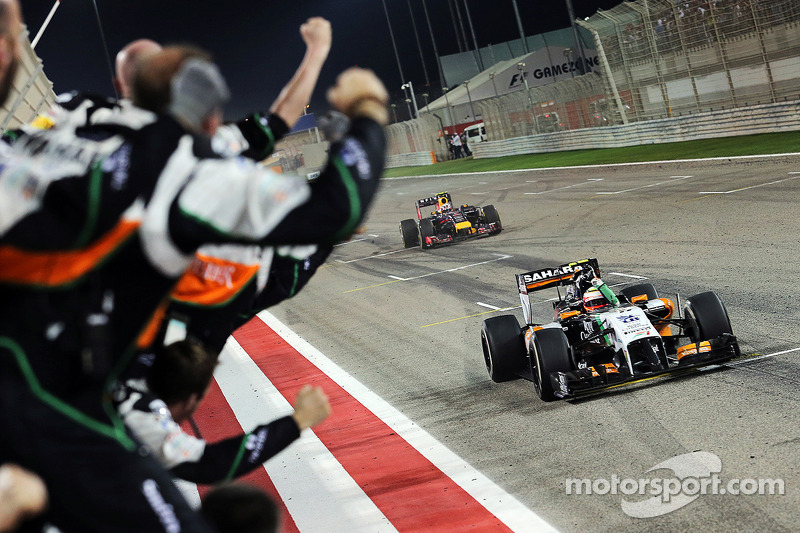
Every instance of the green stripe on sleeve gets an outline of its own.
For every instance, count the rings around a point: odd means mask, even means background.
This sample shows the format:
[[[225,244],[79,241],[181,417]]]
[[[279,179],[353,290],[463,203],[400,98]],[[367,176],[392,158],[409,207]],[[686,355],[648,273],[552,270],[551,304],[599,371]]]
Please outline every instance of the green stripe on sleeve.
[[[260,114],[256,113],[255,112],[254,117],[255,121],[258,126],[267,137],[269,139],[262,155],[264,159],[269,156],[273,152],[275,145],[275,138],[273,133],[269,127],[262,124],[261,120],[262,118]]]
[[[93,165],[90,178],[89,189],[89,201],[86,219],[84,226],[74,245],[75,248],[82,248],[87,245],[95,229],[100,205],[100,200],[102,185],[102,161],[96,161]]]
[[[361,215],[361,203],[357,185],[349,169],[338,154],[332,158],[333,164],[338,171],[344,185],[347,190],[350,204],[350,212],[348,220],[338,233],[334,234],[334,240],[342,240],[350,236],[355,229]]]
[[[14,356],[21,371],[31,390],[41,401],[62,414],[88,429],[118,442],[129,451],[135,450],[136,445],[127,435],[122,425],[111,426],[100,422],[92,418],[43,389],[33,371],[21,346],[12,339],[7,337],[0,337],[0,346],[10,351]]]
[[[225,482],[226,481],[232,480],[241,462],[245,452],[246,448],[246,444],[250,434],[245,434],[242,439],[239,449],[232,465],[228,473],[225,478]]]

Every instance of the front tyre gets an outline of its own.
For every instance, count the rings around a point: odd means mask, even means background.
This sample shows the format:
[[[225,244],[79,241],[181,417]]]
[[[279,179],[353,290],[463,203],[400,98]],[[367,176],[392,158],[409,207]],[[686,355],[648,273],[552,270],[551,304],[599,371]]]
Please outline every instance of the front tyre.
[[[555,394],[550,377],[552,372],[568,372],[572,370],[569,345],[565,333],[559,328],[546,328],[537,331],[533,334],[532,347],[532,358],[534,383],[537,393],[542,400],[547,402],[559,399]]]
[[[510,314],[486,319],[481,326],[481,341],[486,367],[490,377],[495,382],[501,382],[516,379],[523,366],[525,358],[525,349],[522,332],[516,318]]]
[[[409,248],[417,246],[419,243],[419,233],[417,224],[417,220],[412,219],[401,220],[400,227],[401,237],[405,248]]]
[[[488,205],[482,208],[484,221],[488,224],[493,223],[497,223],[497,228],[491,234],[496,234],[502,232],[502,225],[499,214],[496,208],[492,205]]]
[[[432,245],[428,243],[426,237],[433,237],[435,233],[434,225],[432,220],[428,218],[424,218],[419,221],[419,243],[422,249],[429,249]]]
[[[696,343],[717,338],[723,334],[733,334],[732,329],[727,311],[720,298],[712,290],[689,297],[684,306],[684,315],[688,320],[687,333],[692,341]]]

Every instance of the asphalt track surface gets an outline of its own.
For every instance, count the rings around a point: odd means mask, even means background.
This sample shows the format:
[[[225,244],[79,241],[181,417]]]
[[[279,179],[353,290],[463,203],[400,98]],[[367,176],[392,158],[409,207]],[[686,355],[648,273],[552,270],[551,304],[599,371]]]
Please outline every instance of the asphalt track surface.
[[[797,531],[800,523],[800,303],[800,155],[775,158],[489,173],[385,180],[366,224],[366,233],[341,246],[302,293],[272,311],[276,317],[364,385],[560,531]],[[728,366],[679,378],[649,382],[580,401],[540,402],[531,383],[521,380],[496,385],[487,377],[480,346],[481,321],[508,312],[522,320],[514,274],[588,257],[597,257],[607,283],[618,288],[647,279],[666,297],[677,292],[683,297],[714,289],[725,303],[744,356]],[[671,458],[698,451],[717,455],[721,462],[720,479],[782,479],[785,495],[703,495],[678,510],[652,518],[633,518],[623,512],[621,500],[645,500],[648,495],[566,495],[566,479],[613,480],[675,476],[673,471],[649,469]],[[398,228],[399,220],[414,217],[414,200],[447,190],[456,203],[497,206],[504,225],[502,234],[427,251],[402,248]],[[551,313],[550,294],[545,291],[534,305],[534,315],[546,319]]]

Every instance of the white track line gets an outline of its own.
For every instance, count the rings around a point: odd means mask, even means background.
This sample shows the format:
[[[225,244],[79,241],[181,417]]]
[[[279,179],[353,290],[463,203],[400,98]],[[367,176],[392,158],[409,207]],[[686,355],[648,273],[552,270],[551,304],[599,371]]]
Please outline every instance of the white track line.
[[[343,264],[347,264],[351,263],[384,256],[390,255],[401,252],[405,251],[405,249],[398,250],[383,253],[346,261],[341,260],[337,260],[337,263]]]
[[[724,363],[724,366],[738,366],[752,362],[777,356],[789,353],[800,351],[800,348],[796,348],[792,349],[786,350],[783,351],[765,355],[749,358],[743,360],[737,361],[730,363]]]
[[[730,194],[742,191],[756,188],[779,183],[787,181],[796,179],[800,179],[800,176],[791,177],[783,179],[770,182],[742,188],[732,190],[728,191],[701,191],[697,194]]]
[[[585,185],[589,183],[589,181],[585,181],[587,182],[583,182],[567,186],[561,187],[540,192],[527,192],[522,194],[529,195],[540,195],[545,194],[556,191],[573,188],[578,186]]]
[[[404,278],[392,275],[388,275],[389,278],[401,281],[406,281],[407,279],[408,278]]]
[[[611,272],[607,273],[610,275],[614,275],[624,277],[643,280],[648,279],[647,277],[628,274],[626,274],[615,272]]]
[[[501,309],[502,308],[498,307],[488,304],[480,302],[476,302],[477,305],[491,309],[496,311]]]
[[[304,430],[297,441],[267,462],[265,468],[300,531],[355,531],[367,533],[374,531],[397,531],[394,527],[311,430]],[[291,406],[232,336],[222,353],[214,376],[241,426],[248,430],[280,415],[293,412]]]
[[[418,276],[406,278],[403,281],[407,281],[419,279],[435,275],[457,271],[472,267],[490,263],[500,261],[511,258],[513,256],[501,254],[492,254],[500,256],[498,258],[481,262],[470,264],[441,271],[434,272]]]
[[[661,185],[668,183],[673,183],[680,180],[691,178],[693,176],[682,176],[680,177],[673,177],[668,181],[664,181],[647,185],[641,186],[619,191],[611,192],[597,192],[594,194],[601,195],[614,195],[644,189]]]
[[[272,329],[312,363],[396,432],[401,437],[488,510],[514,531],[535,532],[555,532],[554,528],[532,511],[450,450],[380,397],[351,376],[268,312],[263,311],[257,315]],[[336,531],[334,527],[326,527],[319,531]],[[313,499],[313,491],[309,491],[308,498]]]
[[[800,156],[800,152],[793,153],[769,154],[742,156],[727,156],[707,158],[667,160],[622,163],[610,164],[580,165],[557,167],[533,168],[523,169],[469,172],[460,172],[413,176],[387,177],[382,178],[382,180],[397,180],[431,178],[439,178],[447,176],[457,176],[480,175],[499,174],[523,172],[527,172],[550,171],[568,169],[605,168],[649,165],[660,164],[658,165],[681,163],[724,161],[732,161],[765,158],[767,159],[779,157],[794,156]]]
[[[343,246],[349,244],[370,240],[370,238],[378,238],[379,236],[380,235],[370,234],[368,236],[363,238],[357,239],[351,239],[351,240],[336,244],[334,247],[338,247]]]

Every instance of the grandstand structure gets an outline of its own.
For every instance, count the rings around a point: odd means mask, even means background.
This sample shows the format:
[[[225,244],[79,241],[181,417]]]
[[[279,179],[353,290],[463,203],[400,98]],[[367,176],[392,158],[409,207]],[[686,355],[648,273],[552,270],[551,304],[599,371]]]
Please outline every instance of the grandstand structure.
[[[552,83],[519,85],[516,91],[464,102],[453,99],[446,104],[455,120],[463,116],[484,121],[490,143],[481,143],[475,157],[542,151],[541,142],[536,149],[525,149],[519,138],[565,139],[578,129],[617,127],[629,132],[641,131],[645,124],[659,122],[659,127],[669,123],[694,124],[703,116],[703,136],[714,136],[714,122],[721,124],[718,136],[769,131],[769,122],[774,118],[774,131],[800,129],[795,102],[800,104],[800,3],[792,0],[633,0],[576,22],[592,35],[597,64],[590,72]],[[389,125],[389,154],[397,158],[403,154],[433,151],[442,158],[448,153],[439,138],[439,130],[454,126],[445,122],[448,114],[435,111],[439,101],[422,110],[420,119]],[[591,139],[600,135],[572,135],[590,143],[578,146],[568,142],[551,143],[554,150],[593,146]],[[492,151],[490,146],[513,139],[519,149]],[[639,142],[653,142],[650,133]],[[714,119],[721,113],[728,117],[723,121]],[[490,74],[485,72],[475,77],[475,81]],[[758,125],[755,131],[748,130],[748,125]],[[524,57],[509,61],[524,63]],[[627,144],[635,144],[637,139],[627,139]]]
[[[0,108],[0,131],[17,128],[22,124],[31,122],[40,112],[51,106],[55,101],[56,96],[53,90],[53,85],[44,73],[41,59],[36,55],[30,43],[26,29],[20,43],[22,48],[21,53],[22,58],[15,78],[10,96],[5,105]]]

